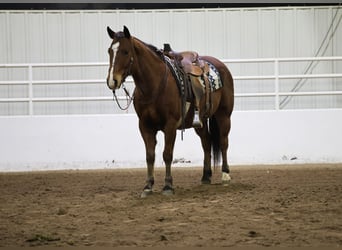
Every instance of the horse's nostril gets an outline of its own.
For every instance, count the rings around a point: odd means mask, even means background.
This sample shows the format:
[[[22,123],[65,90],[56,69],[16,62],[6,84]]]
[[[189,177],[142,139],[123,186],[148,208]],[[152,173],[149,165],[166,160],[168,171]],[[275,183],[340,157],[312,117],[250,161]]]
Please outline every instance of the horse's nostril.
[[[114,86],[117,86],[118,84],[118,82],[115,78],[114,80]]]

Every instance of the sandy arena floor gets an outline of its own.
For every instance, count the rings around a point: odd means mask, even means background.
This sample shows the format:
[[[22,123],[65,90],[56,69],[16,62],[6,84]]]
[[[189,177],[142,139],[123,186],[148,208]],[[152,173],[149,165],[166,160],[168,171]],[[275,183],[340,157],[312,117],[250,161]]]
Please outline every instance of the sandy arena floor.
[[[249,167],[239,166],[231,167],[231,184],[227,187],[220,186],[220,171],[215,171],[212,185],[200,185],[202,168],[184,168],[178,167],[173,169],[174,184],[177,192],[171,197],[161,196],[164,176],[164,168],[156,168],[156,177],[155,194],[142,200],[140,195],[145,179],[145,169],[81,171],[35,172],[25,173],[0,173],[0,246],[109,246],[278,246],[302,247],[307,246],[342,246],[342,164],[328,165],[254,166]]]

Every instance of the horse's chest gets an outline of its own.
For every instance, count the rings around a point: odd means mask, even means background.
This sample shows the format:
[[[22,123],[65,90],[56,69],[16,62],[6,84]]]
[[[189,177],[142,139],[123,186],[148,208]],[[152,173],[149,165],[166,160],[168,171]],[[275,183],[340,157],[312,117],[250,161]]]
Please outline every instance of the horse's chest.
[[[156,109],[152,108],[145,108],[147,109],[140,110],[136,110],[138,116],[140,120],[152,127],[161,127],[163,126],[165,122],[162,115]]]
[[[150,127],[154,127],[158,129],[158,130],[162,130],[167,124],[178,123],[175,127],[179,127],[181,123],[181,119],[182,117],[181,112],[181,108],[177,103],[171,101],[165,97],[167,99],[159,99],[152,104],[142,105],[136,105],[140,103],[135,103],[135,108],[140,121]]]

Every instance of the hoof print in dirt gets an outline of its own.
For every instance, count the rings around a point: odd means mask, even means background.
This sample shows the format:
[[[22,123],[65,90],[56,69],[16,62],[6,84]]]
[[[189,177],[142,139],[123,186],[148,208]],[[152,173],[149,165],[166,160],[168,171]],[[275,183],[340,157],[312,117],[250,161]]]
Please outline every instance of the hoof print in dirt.
[[[256,232],[252,230],[248,232],[248,237],[253,237],[251,238],[257,237],[260,235]]]
[[[36,235],[26,240],[26,242],[30,243],[32,245],[37,245],[48,244],[48,242],[60,241],[60,238],[58,237],[53,237],[44,235],[36,234]]]
[[[160,241],[168,241],[167,237],[165,235],[161,235],[160,237]]]

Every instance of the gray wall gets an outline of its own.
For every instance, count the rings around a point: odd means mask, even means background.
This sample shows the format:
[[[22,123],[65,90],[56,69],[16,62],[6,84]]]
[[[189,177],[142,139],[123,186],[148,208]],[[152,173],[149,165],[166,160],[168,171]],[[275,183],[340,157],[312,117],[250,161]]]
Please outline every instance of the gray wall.
[[[106,49],[109,45],[109,40],[105,29],[108,24],[115,30],[121,30],[124,24],[130,29],[131,33],[145,41],[161,47],[165,41],[171,43],[176,50],[195,50],[202,54],[208,54],[221,58],[293,57],[314,56],[320,45],[333,19],[338,6],[328,7],[323,7],[258,8],[236,9],[161,10],[146,10],[126,11],[122,10],[82,11],[0,11],[0,56],[0,63],[67,62],[82,62],[107,61]],[[342,55],[341,41],[342,37],[342,29],[339,27],[325,55]],[[341,13],[334,20],[336,25]]]

